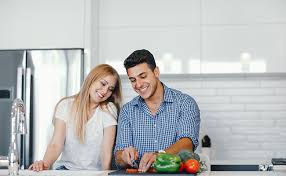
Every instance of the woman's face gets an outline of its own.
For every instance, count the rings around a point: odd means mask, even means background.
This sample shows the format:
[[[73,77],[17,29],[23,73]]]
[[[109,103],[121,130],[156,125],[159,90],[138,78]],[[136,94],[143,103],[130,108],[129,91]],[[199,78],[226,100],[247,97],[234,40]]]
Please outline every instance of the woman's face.
[[[117,80],[115,76],[111,75],[109,75],[104,77],[103,77],[93,82],[91,86],[89,91],[90,99],[91,103],[96,103],[96,104],[104,101],[109,98],[112,94],[113,90],[115,89]]]

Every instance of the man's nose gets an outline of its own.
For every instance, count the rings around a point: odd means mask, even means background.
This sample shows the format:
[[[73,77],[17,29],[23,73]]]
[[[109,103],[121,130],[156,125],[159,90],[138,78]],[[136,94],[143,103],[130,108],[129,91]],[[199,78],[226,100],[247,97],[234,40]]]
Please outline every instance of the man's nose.
[[[135,88],[139,89],[139,87],[140,89],[142,85],[142,81],[140,80],[136,80]]]

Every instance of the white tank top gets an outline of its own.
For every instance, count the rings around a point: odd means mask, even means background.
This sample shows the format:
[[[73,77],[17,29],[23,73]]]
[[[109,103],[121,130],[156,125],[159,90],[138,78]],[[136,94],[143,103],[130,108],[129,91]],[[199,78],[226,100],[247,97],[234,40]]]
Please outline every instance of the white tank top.
[[[102,170],[102,151],[103,129],[113,125],[117,125],[117,119],[116,108],[113,103],[108,103],[109,110],[111,111],[112,115],[98,107],[95,111],[93,115],[89,120],[86,125],[86,130],[85,143],[81,144],[78,138],[75,133],[73,120],[71,114],[71,108],[73,99],[69,98],[62,101],[58,106],[57,110],[54,117],[63,120],[66,122],[66,136],[64,148],[62,154],[61,159],[54,164],[54,168],[63,165],[70,170]]]

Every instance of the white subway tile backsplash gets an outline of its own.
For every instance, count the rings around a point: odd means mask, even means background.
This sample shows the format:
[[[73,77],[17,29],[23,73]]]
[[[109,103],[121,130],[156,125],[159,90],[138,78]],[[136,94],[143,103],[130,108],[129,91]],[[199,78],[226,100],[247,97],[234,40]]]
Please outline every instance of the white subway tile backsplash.
[[[240,95],[247,95],[251,96],[260,95],[274,95],[276,91],[270,88],[237,88],[239,89],[235,88],[232,89],[217,89],[217,95],[227,95],[231,96]],[[285,90],[285,95],[286,93],[286,88]]]
[[[262,80],[261,83],[261,87],[265,87],[278,88],[285,88],[286,86],[286,80],[280,79],[276,80]]]
[[[241,135],[255,135],[259,136],[267,134],[268,135],[273,135],[273,136],[277,135],[286,130],[286,129],[277,127],[273,127],[269,128],[270,127],[263,127],[257,126],[255,127],[232,127],[231,132],[232,134]]]
[[[230,103],[231,101],[231,97],[225,96],[195,96],[196,98],[197,103],[200,104],[211,104],[226,103]]]
[[[276,125],[274,126],[279,127],[286,127],[286,118],[285,116],[284,120],[276,120],[275,123]]]
[[[207,128],[203,126],[201,126],[201,130],[202,134],[206,134],[210,136],[210,138],[217,136],[221,136],[220,137],[225,135],[226,134],[230,134],[231,132],[231,131],[230,127],[216,128],[217,127],[211,128],[209,127]]]
[[[277,120],[281,120],[286,119],[286,109],[283,111],[276,111],[272,112],[274,111],[268,111],[270,112],[266,111],[260,112],[261,119],[268,119]]]
[[[265,143],[261,145],[262,149],[275,151],[279,150],[277,151],[281,151],[285,150],[285,142],[276,141],[278,142]]]
[[[286,95],[286,88],[276,88],[275,91],[276,95]]]
[[[274,155],[275,158],[279,158],[284,157],[286,156],[286,151],[284,150],[278,150],[280,151],[276,151]]]
[[[227,80],[223,81],[207,81],[209,82],[203,81],[202,86],[202,87],[207,88],[254,88],[252,87],[256,88],[260,86],[260,84],[258,80],[254,81],[238,81]]]
[[[272,104],[286,103],[286,96],[257,96],[253,95],[255,96],[233,96],[231,97],[232,103],[243,103],[248,104],[246,103],[253,104],[265,104],[274,103]]]
[[[217,127],[217,121],[216,120],[212,120],[201,118],[201,126],[204,126],[206,128],[213,128]]]
[[[252,149],[259,148],[260,146],[260,144],[258,143],[250,143],[246,141],[231,141],[233,142],[228,142],[220,143],[219,146],[220,149],[218,150],[247,150],[251,148]]]
[[[242,104],[208,104],[204,103],[206,104],[200,104],[199,106],[202,112],[203,111],[243,111],[244,109],[244,105]]]
[[[214,96],[216,94],[216,90],[214,89],[210,89],[206,88],[196,89],[191,88],[186,90],[185,91],[185,92],[192,96],[206,96],[204,95],[210,96]]]
[[[286,104],[246,104],[246,111],[281,111],[286,109]]]
[[[219,121],[230,120],[228,121],[237,120],[241,120],[252,119],[252,120],[256,119],[260,119],[260,112],[250,112],[240,111],[218,112],[214,112],[202,111],[201,114],[202,117],[209,119],[217,119]]]
[[[232,127],[237,128],[252,127],[254,128],[258,126],[261,127],[270,127],[268,128],[274,127],[274,121],[270,120],[227,120],[229,121],[225,120],[218,123],[217,127],[231,126]]]
[[[214,152],[213,153],[212,159],[214,158],[217,160],[239,160],[243,162],[251,160],[255,160],[257,163],[254,164],[268,163],[274,155],[274,151],[268,150],[263,149],[265,150],[254,148],[256,149],[237,150],[218,150]]]
[[[260,136],[254,135],[248,135],[247,137],[247,141],[259,143],[265,143],[280,142],[286,142],[286,137],[278,134],[277,135],[273,135],[265,134]]]
[[[166,80],[165,82],[165,79],[161,79],[164,83],[166,86],[174,88],[177,88],[181,90],[182,89],[192,89],[201,88],[202,86],[202,85],[201,81],[177,81],[171,80],[173,81]]]

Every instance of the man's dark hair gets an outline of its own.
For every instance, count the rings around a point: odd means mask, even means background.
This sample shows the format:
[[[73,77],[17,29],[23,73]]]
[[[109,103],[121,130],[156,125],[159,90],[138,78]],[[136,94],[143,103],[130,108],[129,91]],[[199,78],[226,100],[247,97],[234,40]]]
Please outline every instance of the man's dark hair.
[[[147,63],[148,67],[153,71],[156,67],[156,63],[153,55],[152,54],[152,53],[145,49],[140,49],[142,50],[137,50],[135,51],[125,59],[124,64],[124,68],[125,66],[126,71],[130,68],[142,63]]]

